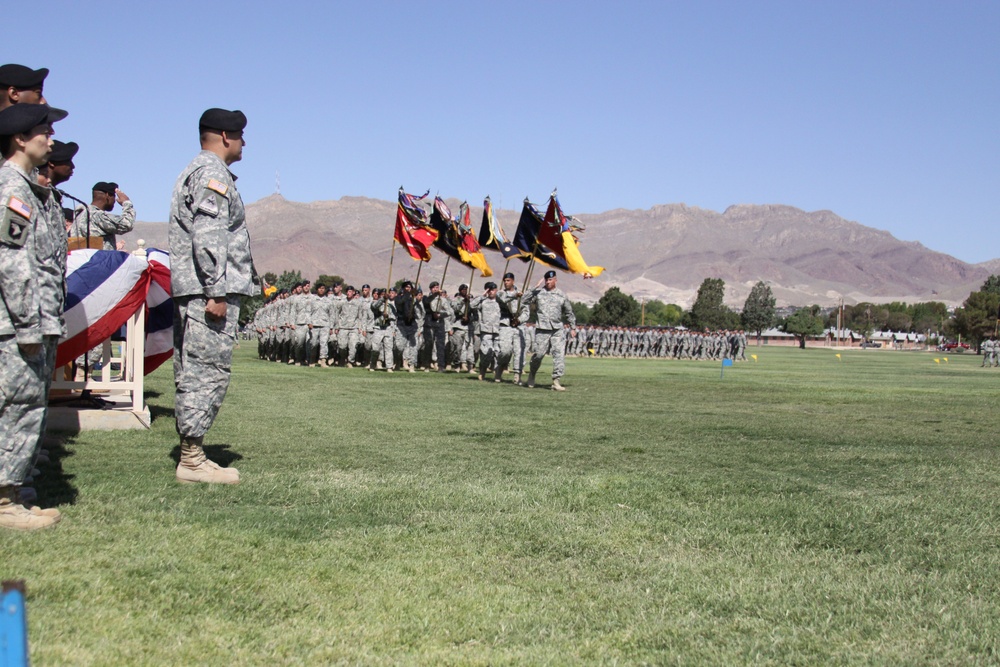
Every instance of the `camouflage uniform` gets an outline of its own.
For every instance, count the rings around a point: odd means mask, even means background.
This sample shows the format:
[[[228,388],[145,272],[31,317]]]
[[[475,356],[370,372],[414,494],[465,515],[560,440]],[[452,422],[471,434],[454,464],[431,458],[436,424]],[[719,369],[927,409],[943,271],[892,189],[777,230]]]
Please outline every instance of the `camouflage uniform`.
[[[118,215],[102,210],[91,204],[85,207],[81,205],[76,207],[74,214],[74,219],[68,236],[77,237],[88,237],[88,219],[90,236],[101,236],[103,240],[103,250],[117,250],[116,234],[123,234],[133,231],[136,216],[134,206],[131,201],[125,201],[122,205],[122,214]]]
[[[562,291],[557,288],[550,290],[536,288],[525,295],[523,302],[529,305],[534,303],[536,310],[536,322],[533,346],[533,352],[530,363],[530,372],[533,377],[546,354],[551,354],[553,359],[552,380],[557,380],[565,374],[565,336],[563,326],[563,319],[573,327],[576,322],[570,301]]]
[[[480,333],[480,362],[479,375],[481,379],[487,371],[491,370],[496,361],[495,378],[499,380],[504,369],[498,356],[500,349],[501,312],[501,306],[496,298],[491,299],[486,296],[477,296],[470,301],[470,308],[478,313]]]
[[[243,202],[235,186],[235,178],[223,161],[211,151],[201,151],[177,179],[172,198],[169,234],[171,262],[171,285],[174,304],[174,363],[177,431],[182,437],[201,438],[211,426],[221,406],[229,385],[232,352],[237,326],[241,295],[253,296],[258,293]],[[227,312],[224,319],[209,319],[204,309],[209,298],[227,299]]]
[[[30,469],[46,425],[48,392],[51,382],[58,340],[65,332],[62,316],[64,305],[64,280],[67,246],[59,197],[52,189],[38,185],[16,163],[4,162],[0,169],[0,203],[3,217],[0,226],[0,294],[4,307],[0,312],[0,445],[0,487],[20,486]],[[40,344],[40,352],[26,356],[18,346]]]
[[[396,313],[395,304],[383,297],[373,301],[369,309],[372,314],[372,332],[369,338],[371,351],[369,366],[371,370],[375,369],[381,356],[381,361],[388,372],[392,372],[394,365],[394,348]]]

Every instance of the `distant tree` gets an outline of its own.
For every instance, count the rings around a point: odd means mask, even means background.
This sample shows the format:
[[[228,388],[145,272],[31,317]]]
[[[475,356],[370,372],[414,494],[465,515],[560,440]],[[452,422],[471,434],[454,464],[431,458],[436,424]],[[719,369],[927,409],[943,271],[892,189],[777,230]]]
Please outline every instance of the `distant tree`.
[[[264,281],[271,285],[275,285],[279,277],[274,273],[269,271],[264,273],[262,277]]]
[[[744,304],[741,316],[743,330],[755,333],[758,347],[761,343],[761,333],[773,325],[775,321],[776,300],[769,285],[759,280],[751,290]]]
[[[320,285],[324,285],[329,289],[333,287],[333,285],[344,282],[342,276],[336,275],[320,274],[314,283],[314,287],[319,287]]]
[[[295,284],[302,281],[301,270],[290,271],[286,270],[279,276],[274,284],[279,290],[284,289],[291,290]]]
[[[641,316],[641,306],[632,296],[622,293],[618,287],[610,287],[601,297],[595,305],[590,317],[590,324],[601,326],[635,326],[639,324]]]
[[[592,316],[592,308],[588,305],[584,303],[571,301],[571,305],[578,325],[589,324]]]
[[[984,283],[980,290],[981,291],[994,294],[1000,294],[1000,276],[996,275],[991,275]]]
[[[683,309],[678,304],[665,304],[661,301],[653,299],[645,303],[645,324],[648,326],[675,326],[681,323],[684,313]]]
[[[977,346],[997,330],[998,318],[1000,314],[1000,278],[996,276],[990,276],[979,291],[972,292],[960,308],[956,308],[951,327],[952,332],[968,339]]]
[[[823,319],[818,314],[819,309],[817,305],[812,308],[804,308],[797,311],[786,319],[782,326],[783,331],[794,335],[798,338],[800,349],[806,348],[806,338],[809,336],[816,336],[822,334],[824,329]]]
[[[896,312],[890,311],[886,323],[886,328],[891,331],[902,332],[909,332],[911,329],[913,321],[911,316],[906,312]]]
[[[732,311],[724,305],[725,284],[721,278],[705,278],[699,288],[696,299],[690,311],[685,314],[685,324],[695,329],[717,330],[727,328],[732,324]]]

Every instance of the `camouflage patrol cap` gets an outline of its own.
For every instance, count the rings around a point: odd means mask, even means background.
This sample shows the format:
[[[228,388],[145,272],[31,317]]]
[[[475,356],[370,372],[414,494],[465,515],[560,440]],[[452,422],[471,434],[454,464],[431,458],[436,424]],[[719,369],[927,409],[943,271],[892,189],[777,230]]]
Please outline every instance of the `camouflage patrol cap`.
[[[202,115],[199,121],[199,129],[203,129],[231,132],[235,132],[244,130],[247,124],[247,119],[244,113],[238,110],[230,111],[218,108],[212,108],[205,111]]]
[[[44,67],[34,71],[28,67],[17,64],[5,64],[0,67],[0,86],[5,88],[12,87],[21,89],[32,88],[42,84],[50,71]]]
[[[53,140],[53,146],[49,158],[49,162],[58,163],[71,162],[79,150],[78,144],[74,142],[64,142],[57,140]]]
[[[68,115],[66,111],[45,105],[33,104],[16,104],[0,111],[0,136],[11,136],[15,134],[27,132],[39,125],[46,123],[50,124],[62,120]]]

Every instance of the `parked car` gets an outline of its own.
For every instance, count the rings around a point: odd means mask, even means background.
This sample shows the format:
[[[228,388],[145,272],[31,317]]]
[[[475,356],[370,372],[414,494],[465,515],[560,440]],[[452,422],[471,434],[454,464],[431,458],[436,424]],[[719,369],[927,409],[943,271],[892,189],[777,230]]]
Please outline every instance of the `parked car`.
[[[949,342],[938,346],[938,351],[953,351],[957,349],[967,350],[971,348],[967,343]]]

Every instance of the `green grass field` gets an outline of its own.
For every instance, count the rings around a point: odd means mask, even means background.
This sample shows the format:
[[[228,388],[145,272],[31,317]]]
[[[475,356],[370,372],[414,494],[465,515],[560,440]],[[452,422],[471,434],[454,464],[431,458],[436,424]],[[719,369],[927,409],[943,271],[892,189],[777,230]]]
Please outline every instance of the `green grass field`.
[[[177,454],[169,367],[148,378],[154,423],[150,432],[88,432],[57,446],[37,488],[65,511],[58,528],[33,534],[0,533],[0,577],[27,579],[32,659],[37,665],[186,664],[897,664],[977,664],[1000,662],[1000,458],[997,447],[999,370],[979,369],[979,357],[889,351],[845,352],[839,362],[830,349],[749,349],[760,359],[721,371],[717,362],[567,360],[566,393],[476,382],[470,375],[368,373],[362,370],[293,368],[257,361],[251,343],[238,350],[231,393],[206,443],[211,456],[240,468],[244,482],[236,487],[181,486],[172,479]]]

